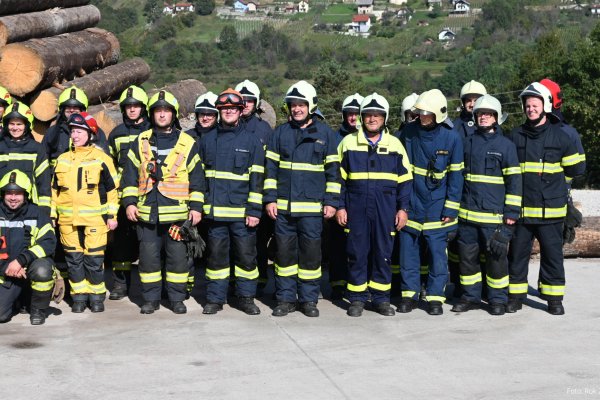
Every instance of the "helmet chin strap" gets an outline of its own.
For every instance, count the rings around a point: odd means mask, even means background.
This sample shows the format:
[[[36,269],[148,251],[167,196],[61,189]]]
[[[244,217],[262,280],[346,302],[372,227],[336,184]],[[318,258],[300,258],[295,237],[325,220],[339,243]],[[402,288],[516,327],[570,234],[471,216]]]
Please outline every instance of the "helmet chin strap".
[[[533,120],[529,119],[526,120],[527,125],[534,127],[538,125],[546,115],[546,113],[544,112],[542,112],[539,117]]]

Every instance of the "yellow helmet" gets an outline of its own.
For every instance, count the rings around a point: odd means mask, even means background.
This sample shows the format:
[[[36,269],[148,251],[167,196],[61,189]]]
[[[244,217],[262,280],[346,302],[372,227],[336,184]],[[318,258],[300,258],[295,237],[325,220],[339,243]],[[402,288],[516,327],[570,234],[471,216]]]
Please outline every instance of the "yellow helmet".
[[[86,111],[88,106],[88,99],[84,91],[75,86],[73,86],[64,90],[60,95],[58,101],[58,105],[59,109],[61,109],[68,106],[79,107],[82,111]]]
[[[2,118],[3,124],[5,126],[7,126],[10,119],[19,119],[24,120],[29,129],[32,129],[34,118],[33,114],[28,106],[18,101],[16,101],[9,105],[6,109]]]
[[[120,108],[123,113],[126,105],[141,105],[145,108],[147,108],[148,102],[148,97],[145,91],[141,88],[134,85],[132,85],[125,89],[122,93],[119,99]]]
[[[179,104],[177,100],[174,95],[169,92],[161,90],[151,97],[148,103],[148,109],[151,114],[156,107],[166,107],[171,108],[174,112],[176,118],[178,118]]]
[[[28,196],[31,194],[32,185],[31,181],[27,175],[23,172],[17,169],[15,169],[5,174],[0,180],[0,191],[4,196],[4,192],[8,190],[22,190],[26,192]]]
[[[308,108],[309,114],[315,113],[318,103],[317,95],[315,87],[303,80],[296,83],[289,88],[286,94],[285,99],[285,103],[288,104],[294,101],[298,101],[298,100],[306,102],[308,104]]]
[[[12,102],[12,98],[10,94],[4,87],[0,86],[0,106],[6,107],[10,105]]]
[[[447,102],[446,98],[440,90],[436,89],[431,89],[431,90],[423,92],[418,98],[414,105],[415,113],[422,115],[426,115],[435,114],[435,123],[439,124],[448,118],[447,109]]]
[[[472,80],[463,85],[462,89],[461,87],[460,97],[462,101],[465,97],[469,95],[480,96],[487,94],[487,91],[484,85],[476,81]]]

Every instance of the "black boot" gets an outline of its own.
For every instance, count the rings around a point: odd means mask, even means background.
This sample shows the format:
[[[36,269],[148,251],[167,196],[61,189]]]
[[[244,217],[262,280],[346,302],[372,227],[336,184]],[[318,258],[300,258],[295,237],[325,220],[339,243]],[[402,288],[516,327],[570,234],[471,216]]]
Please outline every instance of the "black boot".
[[[318,317],[319,315],[319,311],[317,308],[317,304],[314,302],[305,302],[300,305],[301,310],[305,316],[310,317]]]
[[[185,314],[187,311],[187,309],[185,305],[182,301],[171,301],[171,307],[172,311],[176,314]]]
[[[489,312],[491,315],[498,316],[504,315],[506,311],[506,307],[504,304],[498,303],[491,303],[490,306]]]
[[[238,306],[240,310],[249,315],[259,315],[260,311],[259,307],[255,304],[254,299],[255,298],[249,297],[240,297],[238,301]]]
[[[471,302],[465,299],[461,298],[458,303],[457,303],[452,307],[451,311],[454,312],[467,312],[467,311],[480,308],[480,304],[479,303]]]
[[[72,312],[75,313],[82,313],[85,311],[86,307],[86,302],[84,301],[74,301],[71,307]]]
[[[151,314],[155,311],[160,309],[160,301],[156,300],[158,301],[145,301],[141,307],[140,313],[145,314]]]
[[[337,285],[332,287],[331,296],[331,300],[333,301],[342,300],[344,296],[345,292],[345,290],[343,286]]]
[[[418,302],[409,297],[405,297],[403,298],[402,298],[401,302],[396,311],[400,313],[408,313],[412,311],[413,309],[417,308]]]
[[[360,301],[353,301],[347,311],[347,315],[353,317],[360,317],[362,314],[364,309],[365,303]]]
[[[90,301],[90,309],[92,313],[95,313],[104,312],[105,309],[103,301],[97,300],[93,300],[95,301]]]
[[[549,300],[548,303],[548,312],[553,315],[564,315],[565,313],[564,307],[561,300]]]
[[[126,284],[118,283],[115,282],[114,286],[109,296],[109,300],[118,300],[122,299],[127,296],[127,288]]]
[[[36,307],[31,307],[30,316],[30,321],[31,325],[41,325],[45,323],[46,318],[46,314],[45,310],[34,308]]]
[[[277,306],[273,309],[272,316],[285,316],[292,312],[296,311],[296,305],[295,303],[287,302],[278,302]]]
[[[520,299],[518,298],[510,298],[509,296],[508,302],[506,306],[506,312],[509,313],[516,313],[517,311],[522,309],[522,303]]]
[[[378,313],[384,316],[392,316],[396,315],[394,310],[391,306],[389,302],[383,302],[376,305],[374,305],[374,310]]]
[[[223,306],[222,304],[214,303],[208,303],[204,306],[203,313],[204,314],[215,314],[220,311],[223,310]]]
[[[428,311],[427,309],[428,314],[433,315],[441,315],[443,314],[443,310],[442,303],[439,301],[430,301],[428,305]]]

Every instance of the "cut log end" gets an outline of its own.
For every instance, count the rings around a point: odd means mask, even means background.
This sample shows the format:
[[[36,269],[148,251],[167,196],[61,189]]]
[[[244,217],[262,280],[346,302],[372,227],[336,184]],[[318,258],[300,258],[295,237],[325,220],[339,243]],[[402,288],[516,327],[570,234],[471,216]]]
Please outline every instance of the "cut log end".
[[[9,35],[8,29],[6,27],[1,21],[0,23],[0,47],[4,46],[7,44]]]
[[[31,102],[31,110],[35,117],[39,120],[44,121],[48,121],[52,120],[55,116],[57,112],[58,104],[58,96],[55,92],[46,90],[45,91],[41,91],[34,101]]]
[[[22,46],[9,44],[0,50],[0,85],[9,88],[12,94],[18,96],[22,96],[34,90],[38,82],[42,79],[44,72],[44,65],[42,59],[33,51],[28,48]]]

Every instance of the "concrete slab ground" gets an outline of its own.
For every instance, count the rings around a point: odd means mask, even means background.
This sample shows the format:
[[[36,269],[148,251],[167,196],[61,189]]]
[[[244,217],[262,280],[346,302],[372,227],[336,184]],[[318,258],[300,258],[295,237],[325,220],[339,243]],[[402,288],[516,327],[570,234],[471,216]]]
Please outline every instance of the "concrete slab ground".
[[[522,311],[495,318],[481,309],[462,314],[450,313],[450,305],[444,305],[444,316],[431,317],[421,309],[408,314],[385,317],[366,311],[362,318],[347,318],[344,309],[326,300],[320,302],[321,317],[310,319],[297,312],[283,318],[270,316],[270,296],[259,302],[262,314],[253,318],[227,306],[216,316],[203,316],[201,305],[192,299],[187,301],[188,315],[175,315],[164,306],[153,315],[140,315],[138,306],[129,300],[107,301],[107,310],[102,314],[73,314],[65,303],[59,305],[43,326],[30,326],[28,315],[18,315],[9,323],[0,325],[0,380],[3,399],[286,399],[581,399],[600,398],[600,343],[599,260],[576,259],[566,261],[567,278],[566,315],[557,317],[545,313],[545,303],[531,293]],[[537,282],[538,264],[532,260],[529,283]]]

